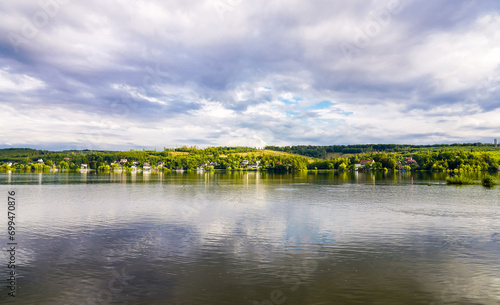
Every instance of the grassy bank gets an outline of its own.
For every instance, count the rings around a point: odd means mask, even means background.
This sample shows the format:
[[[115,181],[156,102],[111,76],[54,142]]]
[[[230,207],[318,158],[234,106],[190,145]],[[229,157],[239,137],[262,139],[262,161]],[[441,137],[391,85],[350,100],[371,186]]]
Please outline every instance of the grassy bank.
[[[448,176],[446,179],[446,183],[450,185],[467,185],[476,184],[473,179],[460,175],[458,176]]]

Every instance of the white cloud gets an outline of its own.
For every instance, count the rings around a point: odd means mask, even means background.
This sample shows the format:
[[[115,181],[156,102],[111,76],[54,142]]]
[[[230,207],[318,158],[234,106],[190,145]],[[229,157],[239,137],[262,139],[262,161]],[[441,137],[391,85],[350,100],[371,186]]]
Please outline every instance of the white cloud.
[[[195,117],[199,116],[203,116],[210,117],[216,119],[226,119],[230,118],[234,115],[234,111],[224,108],[224,107],[220,102],[216,102],[202,101],[201,104],[202,104],[202,108],[191,112]]]
[[[417,77],[427,75],[433,79],[436,89],[443,93],[471,89],[475,87],[486,77],[495,73],[500,65],[500,34],[498,30],[500,26],[500,15],[495,15],[488,14],[479,18],[467,31],[447,32],[440,32],[429,36],[422,45],[416,46],[409,55],[412,63],[407,72],[409,77]]]
[[[0,69],[0,92],[24,92],[44,88],[46,84],[42,81],[33,77],[23,74],[10,73],[9,69]]]

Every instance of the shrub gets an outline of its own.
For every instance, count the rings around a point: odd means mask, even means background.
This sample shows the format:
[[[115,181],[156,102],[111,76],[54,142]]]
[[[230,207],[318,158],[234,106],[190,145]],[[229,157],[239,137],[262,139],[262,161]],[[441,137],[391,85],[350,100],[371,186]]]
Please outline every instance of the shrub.
[[[490,175],[488,175],[482,178],[482,185],[488,187],[490,187],[496,185],[497,183],[494,177]]]

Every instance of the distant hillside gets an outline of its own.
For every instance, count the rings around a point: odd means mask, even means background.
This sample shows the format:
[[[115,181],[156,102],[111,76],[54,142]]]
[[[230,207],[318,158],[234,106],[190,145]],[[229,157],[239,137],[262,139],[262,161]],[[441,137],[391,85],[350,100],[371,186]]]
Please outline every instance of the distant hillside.
[[[66,156],[72,153],[90,154],[92,152],[89,150],[83,150],[79,151],[75,150],[57,151],[42,150],[27,148],[7,148],[5,149],[0,149],[0,162],[20,162],[24,161],[28,159],[33,161],[39,158],[52,157],[57,154]]]
[[[424,151],[435,152],[458,151],[483,152],[490,151],[499,151],[499,148],[495,148],[492,144],[474,143],[467,143],[463,144],[414,145],[388,144],[339,145],[319,146],[308,145],[286,146],[266,146],[264,150],[246,147],[209,147],[205,149],[201,149],[194,147],[166,148],[162,151],[150,151],[150,154],[156,155],[168,153],[172,156],[178,156],[190,154],[215,154],[223,156],[231,155],[236,155],[245,157],[253,153],[259,156],[265,155],[284,156],[303,156],[311,158],[326,159],[345,157],[350,157],[357,154],[386,153],[415,153]],[[55,151],[41,150],[29,148],[9,148],[5,149],[0,149],[0,162],[17,162],[47,157],[52,158],[61,159],[75,154],[80,155],[90,155],[98,152],[110,155],[116,154],[123,158],[134,157],[138,153],[146,151],[107,151],[73,150]]]
[[[406,153],[414,153],[424,151],[438,152],[443,151],[459,151],[468,150],[477,152],[478,151],[492,151],[499,150],[491,144],[477,143],[466,143],[464,144],[448,144],[426,145],[411,145],[389,144],[374,144],[352,145],[341,145],[319,146],[305,145],[277,147],[279,146],[266,146],[265,149],[270,150],[290,153],[314,158],[327,159],[334,157],[339,157],[357,154],[381,152],[389,153],[393,152]]]
[[[35,157],[40,155],[44,155],[47,151],[28,148],[9,148],[5,149],[0,149],[0,162],[13,161],[19,161],[23,160],[27,158]]]
[[[195,170],[204,169],[211,170],[220,169],[257,170],[262,169],[278,171],[305,170],[312,160],[306,157],[288,153],[244,147],[211,147],[203,149],[185,146],[177,149],[149,150],[109,151],[42,151],[31,149],[6,149],[0,150],[0,170],[47,171],[54,169],[65,169],[76,170],[81,168],[86,169],[105,171],[114,170],[131,170],[144,167],[148,169],[161,170]]]

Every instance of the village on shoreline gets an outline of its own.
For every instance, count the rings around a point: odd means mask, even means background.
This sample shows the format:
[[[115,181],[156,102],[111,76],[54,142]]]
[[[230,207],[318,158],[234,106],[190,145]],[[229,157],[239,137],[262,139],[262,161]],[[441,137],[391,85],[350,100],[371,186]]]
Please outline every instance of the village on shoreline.
[[[184,169],[182,166],[174,169],[164,167],[167,164],[163,161],[160,161],[155,165],[145,162],[141,165],[139,161],[130,161],[126,159],[120,159],[120,161],[116,161],[106,164],[99,165],[97,169],[99,171],[130,172],[140,172],[175,171],[180,172],[193,169]],[[15,162],[6,162],[6,169],[32,169],[26,167],[32,167],[36,170],[42,169],[43,170],[55,171],[62,170],[70,170],[69,168],[66,168],[64,163],[58,166],[56,162],[52,161],[49,162],[50,166],[45,164],[44,160],[40,158],[35,162],[31,161],[26,165]],[[260,160],[251,163],[248,159],[243,159],[238,167],[234,168],[234,170],[257,170],[268,169],[271,165],[270,163],[266,163],[263,167]],[[195,169],[197,172],[206,171],[221,170],[219,162],[207,161],[199,164]],[[372,169],[375,165],[375,161],[372,159],[370,160],[362,160],[354,164],[354,168],[350,168],[351,170],[358,171],[368,168]],[[418,163],[410,157],[406,157],[404,161],[398,161],[398,169],[402,170],[406,166],[413,165],[418,166]],[[79,171],[92,171],[96,169],[90,169],[89,164],[82,163],[79,168],[73,166],[72,170]],[[70,158],[67,157],[63,159],[66,163],[70,162]],[[286,167],[292,167],[292,164],[287,164]],[[226,167],[222,170],[228,170]]]
[[[0,170],[7,170],[23,172],[90,171],[103,172],[185,172],[196,172],[221,170],[254,171],[262,170],[283,172],[309,170],[358,171],[415,171],[419,170],[463,172],[500,171],[500,151],[497,146],[485,145],[460,145],[417,146],[379,145],[267,147],[263,149],[244,147],[212,147],[201,149],[194,147],[185,147],[160,151],[152,150],[108,151],[49,151],[30,149],[0,149]]]

